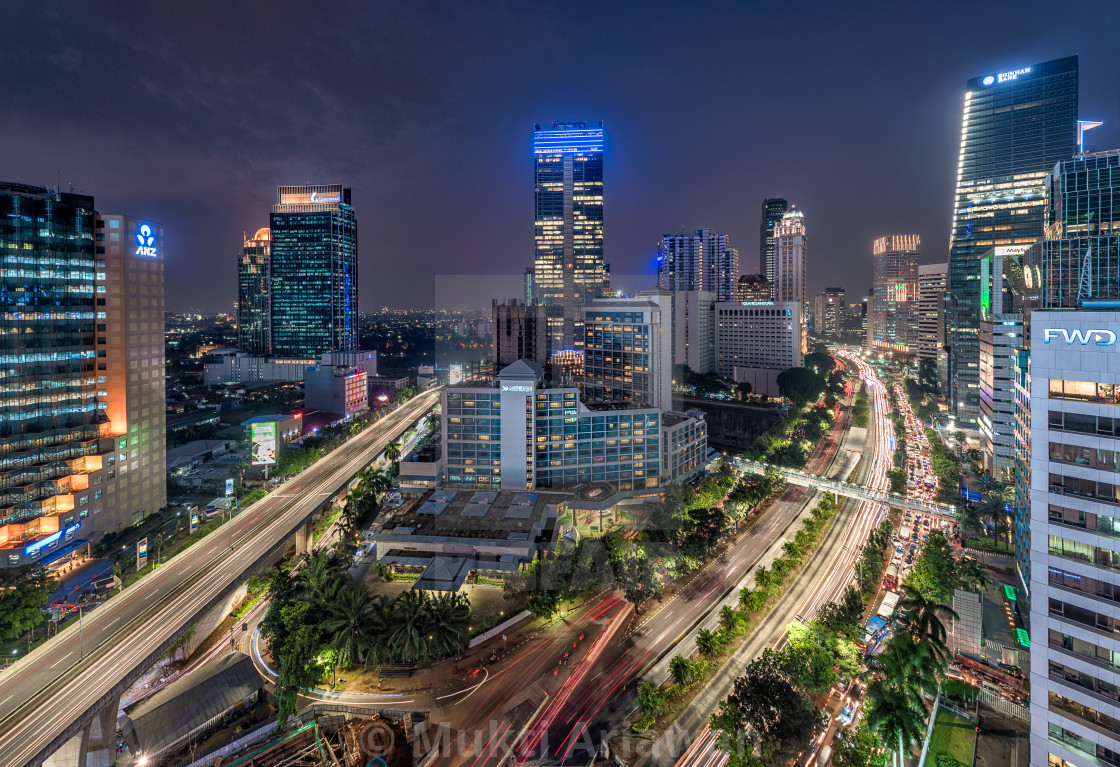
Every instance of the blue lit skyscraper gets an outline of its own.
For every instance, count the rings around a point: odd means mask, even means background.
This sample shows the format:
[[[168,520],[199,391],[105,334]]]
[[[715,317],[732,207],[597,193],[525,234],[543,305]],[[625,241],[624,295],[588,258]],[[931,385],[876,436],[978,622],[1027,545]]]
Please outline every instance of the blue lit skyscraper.
[[[998,245],[1025,249],[1043,236],[1045,177],[1057,161],[1073,158],[1077,144],[1078,58],[1073,56],[1006,72],[976,77],[968,81],[965,95],[957,183],[955,192],[949,262],[949,290],[951,295],[949,388],[955,416],[962,425],[975,426],[979,412],[979,328],[981,319],[980,256]]]
[[[351,190],[340,185],[278,187],[278,200],[270,217],[271,325],[272,354],[277,357],[317,359],[324,351],[356,351],[358,344],[357,245],[356,220],[351,203]]]
[[[535,171],[535,258],[533,272],[533,294],[537,301],[553,308],[549,315],[549,338],[552,351],[581,348],[583,340],[581,308],[592,300],[602,296],[607,283],[603,246],[603,125],[589,128],[587,122],[554,124],[549,129],[535,125],[533,146]]]

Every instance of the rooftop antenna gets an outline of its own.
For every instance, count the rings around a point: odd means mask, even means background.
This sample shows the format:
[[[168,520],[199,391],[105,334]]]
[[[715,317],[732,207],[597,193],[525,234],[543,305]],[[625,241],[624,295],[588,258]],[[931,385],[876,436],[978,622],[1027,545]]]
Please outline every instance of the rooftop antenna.
[[[1091,242],[1083,258],[1082,256],[1078,292],[1078,298],[1079,304],[1084,299],[1092,298],[1091,269],[1092,246]]]

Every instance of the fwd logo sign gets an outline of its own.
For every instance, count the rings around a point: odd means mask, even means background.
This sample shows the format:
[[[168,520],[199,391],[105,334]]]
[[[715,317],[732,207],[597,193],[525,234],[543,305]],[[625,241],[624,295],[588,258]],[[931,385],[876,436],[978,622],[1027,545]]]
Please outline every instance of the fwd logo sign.
[[[1054,339],[1062,340],[1067,344],[1078,343],[1082,345],[1087,345],[1092,341],[1098,346],[1111,346],[1117,344],[1117,335],[1115,331],[1104,329],[1072,330],[1061,328],[1044,328],[1044,343],[1049,343]]]

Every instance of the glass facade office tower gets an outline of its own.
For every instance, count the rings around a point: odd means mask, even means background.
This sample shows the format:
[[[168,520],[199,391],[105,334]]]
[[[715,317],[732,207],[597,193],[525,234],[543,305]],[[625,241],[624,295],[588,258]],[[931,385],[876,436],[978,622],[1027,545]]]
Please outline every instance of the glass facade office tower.
[[[163,342],[163,255],[161,227],[122,216],[97,216],[92,197],[21,184],[1,184],[0,189],[0,322],[4,323],[0,343],[0,566],[17,566],[52,561],[106,532],[115,532],[165,505],[165,456]]]
[[[277,204],[273,206],[270,219],[271,241],[271,326],[272,354],[278,357],[317,359],[323,352],[356,350],[358,346],[358,267],[356,218],[351,202],[351,190],[340,185],[279,186]]]
[[[873,285],[869,340],[873,347],[910,351],[917,343],[920,235],[900,235],[877,238],[873,243]]]
[[[271,354],[271,288],[270,265],[270,229],[261,227],[252,238],[244,238],[243,249],[238,261],[238,347],[244,352],[263,355]]]
[[[535,256],[532,279],[532,294],[536,301],[555,308],[548,318],[551,352],[581,348],[583,340],[581,310],[584,305],[602,295],[608,278],[604,261],[603,238],[603,125],[589,128],[587,122],[554,123],[551,128],[534,127],[533,143],[535,175]]]
[[[774,255],[774,228],[778,224],[789,207],[788,201],[781,198],[767,198],[762,201],[760,228],[760,252],[759,273],[773,286],[775,276]]]
[[[1046,174],[1060,160],[1073,158],[1077,144],[1078,60],[1073,56],[1020,69],[970,79],[965,93],[959,163],[953,210],[949,260],[951,305],[950,332],[950,392],[954,414],[961,425],[975,426],[978,415],[979,355],[979,255],[997,245],[1029,245],[1042,236]]]
[[[1025,257],[1032,283],[1029,287],[1038,291],[1038,306],[1043,309],[1072,308],[1099,301],[1120,299],[1120,149],[1084,155],[1056,164],[1048,178],[1045,219],[1045,239],[1030,249]]]

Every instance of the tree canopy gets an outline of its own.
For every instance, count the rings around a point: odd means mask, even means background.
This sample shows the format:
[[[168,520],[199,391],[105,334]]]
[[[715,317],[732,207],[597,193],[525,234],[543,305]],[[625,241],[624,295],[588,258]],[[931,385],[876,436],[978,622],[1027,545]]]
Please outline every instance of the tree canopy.
[[[825,391],[825,378],[804,367],[797,367],[788,369],[779,374],[776,381],[780,394],[793,402],[796,406],[800,407],[820,397]]]

